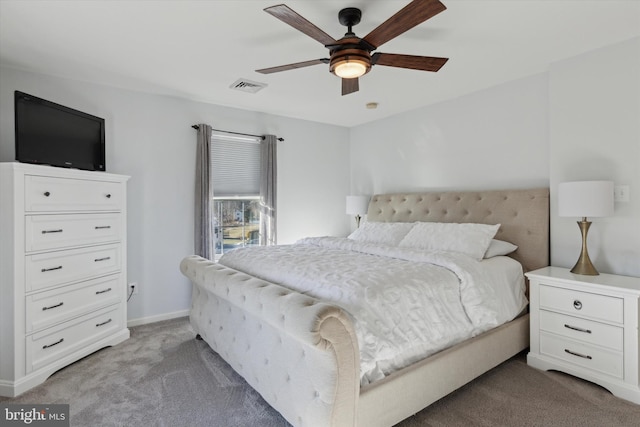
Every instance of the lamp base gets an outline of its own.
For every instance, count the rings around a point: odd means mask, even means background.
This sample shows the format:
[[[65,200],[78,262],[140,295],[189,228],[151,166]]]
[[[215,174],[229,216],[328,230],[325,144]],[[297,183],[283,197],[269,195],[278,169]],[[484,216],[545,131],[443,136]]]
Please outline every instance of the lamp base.
[[[355,215],[356,224],[356,228],[359,228],[361,219],[361,217],[358,213],[357,215]]]
[[[574,266],[570,271],[575,274],[586,275],[599,275],[598,271],[595,268],[590,260],[587,248],[587,235],[591,222],[587,221],[585,217],[583,220],[577,222],[582,234],[582,247],[580,255],[578,260]]]

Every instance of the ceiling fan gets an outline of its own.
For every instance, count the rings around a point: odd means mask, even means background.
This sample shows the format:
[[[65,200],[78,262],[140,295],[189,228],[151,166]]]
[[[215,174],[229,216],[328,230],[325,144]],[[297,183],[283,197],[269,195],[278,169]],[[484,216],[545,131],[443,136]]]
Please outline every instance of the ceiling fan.
[[[447,62],[448,58],[430,57],[372,52],[385,43],[445,10],[445,6],[439,0],[414,0],[376,28],[363,38],[356,36],[351,29],[361,21],[361,10],[353,7],[342,9],[338,15],[338,21],[349,29],[343,38],[336,40],[284,4],[276,5],[263,10],[321,43],[329,50],[330,58],[323,58],[256,70],[260,73],[267,74],[295,69],[320,64],[329,64],[330,72],[342,78],[342,96],[359,91],[359,77],[369,72],[373,65],[379,65],[436,72]]]

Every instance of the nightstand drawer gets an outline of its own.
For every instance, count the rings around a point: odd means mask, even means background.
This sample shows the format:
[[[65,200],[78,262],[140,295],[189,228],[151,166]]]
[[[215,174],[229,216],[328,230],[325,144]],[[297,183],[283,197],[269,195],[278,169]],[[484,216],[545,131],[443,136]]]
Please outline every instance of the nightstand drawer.
[[[623,378],[623,353],[612,351],[572,340],[552,334],[540,332],[540,353],[546,355],[563,360],[572,364],[584,367],[593,371],[597,371],[618,378]]]
[[[27,252],[62,248],[118,241],[122,238],[120,227],[122,214],[116,213],[102,214],[56,215],[30,215],[25,218],[25,248]]]
[[[544,285],[540,285],[539,290],[540,308],[563,312],[571,315],[624,324],[623,312],[624,300],[620,298],[561,288]]]
[[[623,351],[623,328],[575,317],[544,310],[540,310],[540,329],[542,330],[589,343],[609,348],[616,351]]]

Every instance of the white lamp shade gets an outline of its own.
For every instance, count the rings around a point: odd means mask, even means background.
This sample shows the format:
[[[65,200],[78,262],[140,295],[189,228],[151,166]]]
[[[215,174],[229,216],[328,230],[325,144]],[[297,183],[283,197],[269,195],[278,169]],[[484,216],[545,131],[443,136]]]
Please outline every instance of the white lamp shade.
[[[369,200],[369,196],[347,196],[346,201],[346,214],[359,215],[365,215],[368,210]]]
[[[613,215],[614,207],[614,190],[612,181],[578,181],[570,182],[560,183],[558,187],[558,215],[564,217],[604,217]]]

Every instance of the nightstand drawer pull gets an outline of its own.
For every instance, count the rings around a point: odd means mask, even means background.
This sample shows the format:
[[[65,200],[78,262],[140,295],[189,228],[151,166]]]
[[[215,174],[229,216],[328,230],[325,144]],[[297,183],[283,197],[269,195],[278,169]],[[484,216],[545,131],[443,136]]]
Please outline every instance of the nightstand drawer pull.
[[[58,270],[62,269],[62,266],[56,266],[58,267],[46,268],[41,269],[41,272],[46,272],[51,271]]]
[[[588,329],[585,329],[573,326],[566,324],[564,324],[564,327],[569,329],[573,330],[590,334],[592,333],[592,331]]]
[[[42,310],[44,311],[48,310],[62,306],[63,306],[64,303],[62,302],[58,303],[58,304],[46,307],[43,307]]]
[[[580,310],[582,309],[582,305],[581,301],[577,300],[574,300],[573,305],[576,310]]]
[[[567,349],[564,350],[564,351],[569,354],[579,357],[591,360],[592,358],[591,356],[587,355],[585,355],[571,351]]]
[[[52,347],[59,344],[63,342],[64,340],[62,337],[60,340],[54,343],[46,345],[45,345],[41,348],[46,349]]]
[[[99,327],[107,324],[113,321],[112,320],[111,318],[106,321],[101,323],[96,324],[96,327]]]
[[[54,230],[42,230],[42,234],[56,233],[60,233],[63,232],[63,229],[56,229]]]
[[[101,294],[108,292],[112,290],[113,289],[109,287],[109,288],[99,291],[96,291],[95,293],[96,295]]]
[[[95,228],[96,230],[101,229],[109,229],[112,227],[110,226],[106,225],[108,226],[95,226]]]
[[[104,258],[100,258],[94,259],[94,262],[98,262],[105,261],[111,259],[111,257],[102,257]]]

